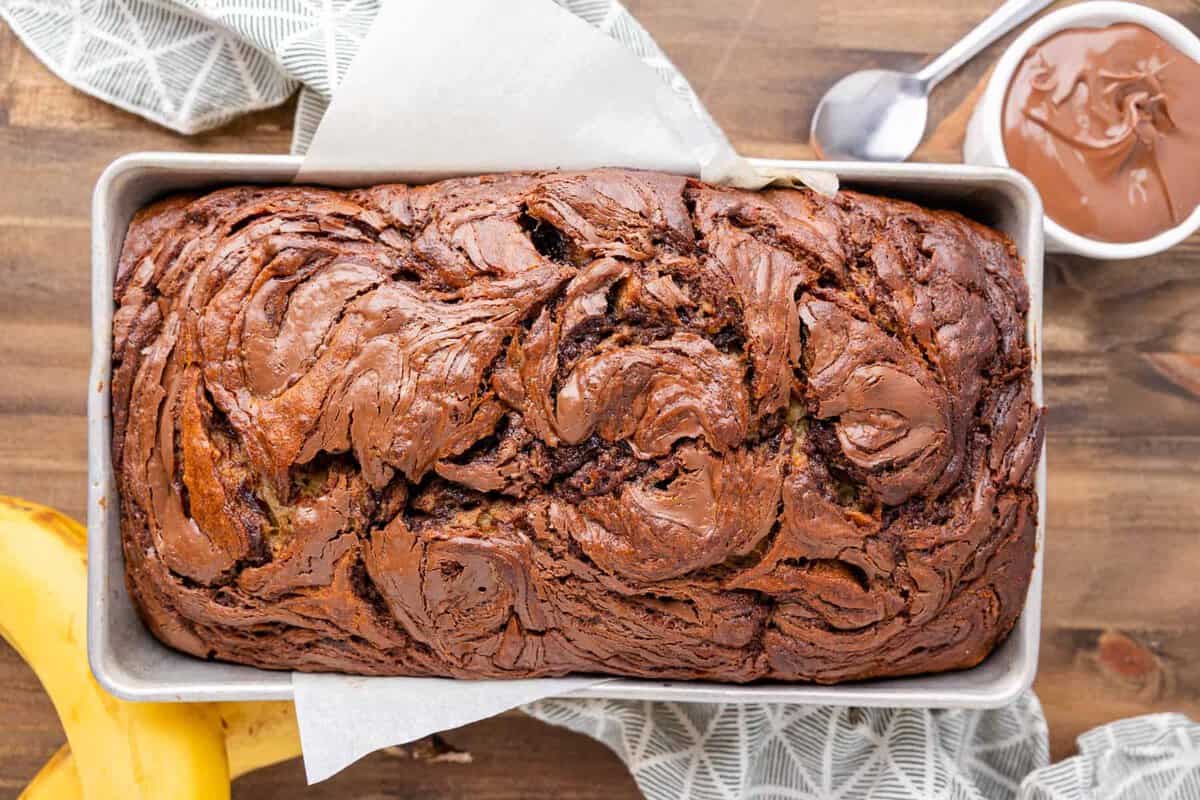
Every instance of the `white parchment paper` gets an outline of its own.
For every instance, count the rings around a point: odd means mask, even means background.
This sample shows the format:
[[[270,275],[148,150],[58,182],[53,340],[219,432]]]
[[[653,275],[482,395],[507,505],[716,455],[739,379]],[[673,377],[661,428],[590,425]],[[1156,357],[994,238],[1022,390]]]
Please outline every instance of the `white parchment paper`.
[[[566,697],[575,692],[612,679],[580,677],[576,678],[481,681],[467,681],[437,678],[370,678],[335,675],[294,673],[295,704],[308,783],[324,780],[371,752],[484,719],[544,697]]]
[[[315,134],[296,181],[352,186],[397,180],[431,180],[453,175],[527,169],[578,169],[613,166],[664,170],[745,187],[759,187],[780,176],[758,174],[734,150],[707,113],[671,88],[633,52],[549,0],[409,0],[384,4]],[[604,681],[593,678],[499,681],[461,681],[426,678],[379,678],[294,674],[295,700],[309,782],[320,781],[374,750],[479,720],[540,698],[564,696]],[[836,177],[823,173],[786,175],[826,192],[836,191]]]
[[[409,0],[385,4],[339,86],[314,137],[296,181],[352,186],[394,180],[397,175],[428,180],[454,175],[530,169],[582,169],[612,165],[696,175],[707,181],[757,189],[773,180],[798,181],[830,195],[837,189],[837,177],[826,172],[759,173],[739,156],[707,113],[675,91],[632,51],[549,0]]]

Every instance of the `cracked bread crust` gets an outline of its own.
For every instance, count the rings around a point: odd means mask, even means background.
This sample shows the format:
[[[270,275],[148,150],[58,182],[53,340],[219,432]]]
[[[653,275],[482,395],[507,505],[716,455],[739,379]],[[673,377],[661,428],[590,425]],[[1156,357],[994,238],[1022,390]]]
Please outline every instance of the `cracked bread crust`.
[[[1034,405],[1025,321],[1029,302],[1016,249],[1003,235],[955,214],[845,190],[831,200],[803,190],[740,191],[646,171],[596,170],[577,173],[512,174],[347,191],[243,186],[168,199],[138,212],[127,234],[115,284],[113,438],[128,586],[147,625],[166,644],[198,656],[270,668],[382,675],[529,677],[577,672],[738,682],[768,679],[826,683],[972,667],[1005,638],[1021,612],[1033,566],[1037,508],[1033,482],[1043,435],[1042,409]]]

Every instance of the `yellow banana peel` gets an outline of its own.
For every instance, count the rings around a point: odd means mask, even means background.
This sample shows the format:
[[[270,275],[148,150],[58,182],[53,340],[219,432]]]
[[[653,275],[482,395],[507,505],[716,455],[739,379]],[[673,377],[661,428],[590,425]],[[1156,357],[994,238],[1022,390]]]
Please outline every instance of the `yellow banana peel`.
[[[224,732],[226,753],[231,780],[258,769],[298,757],[301,752],[299,734],[292,702],[220,703],[215,705]],[[47,762],[22,793],[19,800],[79,800],[84,797],[82,785],[68,745],[64,745]]]
[[[64,744],[43,766],[34,778],[21,793],[18,800],[73,800],[84,797],[83,790],[78,771],[71,757],[69,746]]]
[[[225,702],[215,704],[225,736],[225,747],[231,779],[252,771],[301,756],[301,743],[293,704],[289,701],[269,702]]]
[[[12,645],[34,671],[53,702],[67,735],[70,752],[59,751],[27,789],[26,797],[80,797],[86,800],[152,800],[156,798],[215,800],[229,797],[230,775],[299,754],[298,736],[289,704],[180,704],[123,702],[107,694],[92,677],[86,656],[86,532],[80,524],[50,508],[0,495],[0,635]]]

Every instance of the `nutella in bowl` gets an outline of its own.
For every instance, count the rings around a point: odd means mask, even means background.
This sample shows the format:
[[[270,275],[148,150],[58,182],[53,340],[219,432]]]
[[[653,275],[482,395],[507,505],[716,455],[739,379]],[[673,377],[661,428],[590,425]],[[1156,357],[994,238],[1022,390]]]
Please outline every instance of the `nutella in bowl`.
[[[1060,31],[1027,51],[1009,85],[1003,113],[1003,141],[1010,165],[1030,178],[1041,191],[1046,214],[1071,231],[1086,237],[1111,242],[1142,242],[1186,221],[1200,203],[1200,64],[1141,24],[1120,23],[1101,28],[1080,27]]]
[[[965,163],[1014,168],[1036,186],[1043,200],[1046,251],[1071,253],[1097,259],[1135,259],[1167,250],[1200,230],[1200,62],[1200,38],[1175,18],[1135,3],[1098,0],[1066,6],[1038,19],[1019,35],[998,60],[968,123],[963,149]]]

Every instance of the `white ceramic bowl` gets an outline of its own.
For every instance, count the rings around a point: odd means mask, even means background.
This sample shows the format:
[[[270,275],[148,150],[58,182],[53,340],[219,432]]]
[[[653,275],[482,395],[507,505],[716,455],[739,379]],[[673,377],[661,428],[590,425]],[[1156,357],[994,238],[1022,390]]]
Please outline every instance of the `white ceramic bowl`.
[[[1134,3],[1105,1],[1084,2],[1055,11],[1034,23],[1009,47],[998,61],[967,128],[964,144],[964,161],[970,165],[1009,166],[1002,138],[1002,113],[1009,83],[1021,60],[1031,48],[1056,33],[1069,28],[1088,27],[1104,27],[1114,23],[1129,22],[1144,26],[1193,59],[1200,61],[1200,39],[1180,22],[1160,12]],[[1184,222],[1149,239],[1127,243],[1106,242],[1085,237],[1068,230],[1047,216],[1045,220],[1045,242],[1048,251],[1072,253],[1098,259],[1127,259],[1143,257],[1169,249],[1200,229],[1200,208],[1197,208]]]

